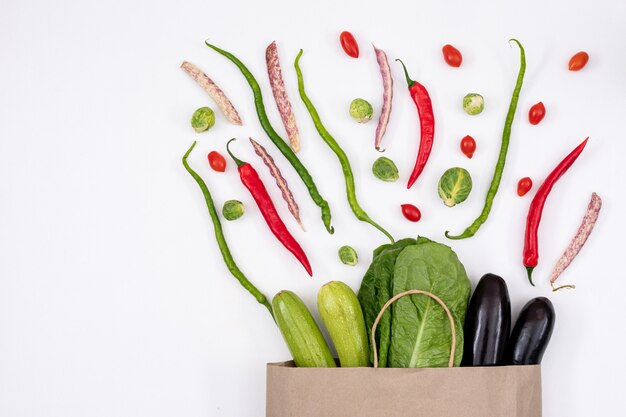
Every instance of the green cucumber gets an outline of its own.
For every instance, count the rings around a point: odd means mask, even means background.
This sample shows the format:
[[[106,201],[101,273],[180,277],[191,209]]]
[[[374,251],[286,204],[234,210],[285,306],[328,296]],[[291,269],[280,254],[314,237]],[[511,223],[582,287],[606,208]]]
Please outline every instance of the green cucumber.
[[[337,351],[341,367],[366,367],[370,365],[369,358],[369,343],[363,313],[357,297],[351,288],[343,282],[332,281],[322,286],[318,294],[318,308],[323,322],[328,331]]]
[[[297,367],[336,367],[336,363],[324,338],[317,324],[301,299],[294,293],[290,291],[281,291],[273,298],[272,303],[275,319],[278,326],[292,355],[294,361]]]

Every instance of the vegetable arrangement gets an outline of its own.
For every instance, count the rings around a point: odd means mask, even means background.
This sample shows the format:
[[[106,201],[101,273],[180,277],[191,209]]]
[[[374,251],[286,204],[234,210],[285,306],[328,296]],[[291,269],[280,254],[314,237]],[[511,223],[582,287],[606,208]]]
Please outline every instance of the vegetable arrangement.
[[[464,352],[462,362],[462,366],[496,366],[505,364],[505,354],[509,340],[511,325],[511,309],[509,295],[506,283],[502,278],[494,274],[486,274],[479,281],[470,300],[464,327]]]
[[[339,258],[343,264],[353,266],[358,263],[358,256],[356,251],[351,246],[345,245],[339,249],[338,254]]]
[[[196,133],[200,133],[208,130],[215,125],[215,117],[214,113],[212,109],[208,107],[203,107],[198,109],[194,112],[192,116],[191,123],[192,127]]]
[[[181,68],[205,90],[218,106],[226,118],[234,125],[242,125],[242,122],[237,111],[231,102],[220,88],[204,73],[200,69],[190,62],[185,61],[181,64]]]
[[[301,49],[295,60],[294,66],[296,71],[300,96],[306,107],[320,136],[337,156],[341,165],[345,181],[347,197],[350,207],[357,219],[370,224],[381,232],[390,239],[393,244],[394,240],[391,234],[371,219],[365,211],[361,207],[356,198],[356,189],[353,172],[347,156],[341,147],[326,129],[322,123],[317,111],[307,95],[304,86],[303,76],[299,65],[299,61],[304,50]]]
[[[359,58],[359,48],[355,38],[349,31],[345,31],[340,34],[340,42],[343,49],[345,53],[349,56],[353,58]]]
[[[568,247],[562,256],[557,262],[550,276],[550,282],[554,291],[564,288],[575,288],[575,285],[563,285],[555,288],[554,283],[570,264],[578,254],[592,232],[599,215],[600,210],[602,206],[602,199],[594,192],[591,197],[587,210],[576,234],[570,243]]]
[[[263,293],[260,292],[248,279],[238,267],[233,258],[225,238],[216,208],[215,207],[212,196],[205,182],[189,165],[187,161],[189,155],[197,144],[194,142],[182,158],[183,165],[187,172],[191,175],[202,191],[209,214],[213,224],[215,236],[217,243],[224,261],[231,274],[235,277],[242,286],[248,292],[273,315],[272,307]]]
[[[399,174],[398,169],[394,162],[390,159],[385,157],[379,157],[374,163],[372,167],[372,171],[375,177],[382,181],[389,182],[394,182],[399,179]]]
[[[470,93],[465,95],[463,99],[463,108],[465,112],[469,115],[477,115],[481,113],[484,109],[484,99],[482,95],[475,93]]]
[[[216,151],[211,151],[207,156],[210,165],[213,170],[217,172],[225,172],[226,168],[226,162],[225,158],[218,152]]]
[[[459,50],[450,44],[443,45],[442,51],[444,59],[447,64],[452,67],[460,67],[462,63],[462,55]]]
[[[213,45],[205,42],[209,47],[233,62],[245,77],[253,92],[255,106],[259,121],[263,129],[271,140],[285,157],[289,161],[304,183],[307,188],[312,199],[321,209],[323,222],[328,232],[332,234],[334,230],[331,225],[331,213],[327,201],[322,198],[311,176],[308,171],[300,161],[292,150],[276,132],[270,123],[266,113],[260,86],[253,75],[241,61],[232,54]]]
[[[432,103],[428,92],[423,85],[411,79],[408,74],[406,67],[402,61],[398,59],[403,68],[410,93],[418,112],[420,120],[420,129],[421,133],[419,149],[415,165],[408,181],[407,189],[411,188],[423,170],[427,162],[431,152],[434,139],[434,132],[435,124]]]
[[[268,72],[268,76],[274,98],[278,108],[281,118],[283,124],[287,133],[292,148],[294,152],[298,152],[300,148],[300,143],[299,134],[292,108],[288,97],[283,78],[278,53],[276,42],[274,41],[266,48],[266,63]]]
[[[447,207],[452,207],[465,201],[468,197],[472,188],[472,180],[470,174],[465,168],[455,167],[445,171],[439,181],[438,187],[439,195]]]
[[[250,137],[249,139],[257,155],[261,158],[275,180],[277,186],[280,190],[290,212],[300,227],[304,230],[300,217],[298,204],[295,200],[286,180],[283,176],[280,170],[274,161],[274,160],[264,147]]]
[[[527,270],[529,283],[534,286],[532,279],[532,271],[537,266],[539,257],[538,242],[538,230],[546,200],[554,185],[576,160],[582,152],[587,143],[588,137],[562,160],[548,176],[538,190],[529,207],[526,225],[523,256],[523,263]]]
[[[529,111],[529,121],[532,125],[536,125],[540,123],[543,119],[545,116],[546,110],[544,105],[543,102],[538,102],[538,103],[532,106]]]
[[[389,232],[370,218],[357,200],[354,173],[347,155],[335,138],[328,132],[305,89],[300,63],[301,49],[294,62],[299,94],[321,138],[335,154],[341,166],[349,205],[355,217],[382,232],[391,241],[374,250],[371,263],[363,277],[357,294],[342,281],[330,281],[318,291],[317,308],[332,343],[327,342],[322,331],[304,302],[293,292],[284,290],[277,293],[271,303],[247,278],[236,264],[229,250],[212,196],[204,180],[188,165],[187,158],[196,145],[195,141],[183,157],[183,165],[201,189],[212,221],[217,242],[227,268],[245,289],[272,314],[297,367],[397,367],[408,368],[460,366],[540,365],[555,324],[554,306],[546,297],[536,297],[527,302],[513,325],[510,299],[506,281],[496,274],[484,274],[471,295],[471,283],[465,268],[452,248],[422,236],[395,240]],[[283,78],[276,43],[272,42],[266,49],[266,62],[270,86],[289,141],[284,141],[273,128],[266,113],[260,86],[246,66],[232,54],[208,43],[209,47],[233,62],[244,76],[252,90],[258,119],[265,132],[302,179],[312,199],[321,210],[323,222],[328,232],[333,233],[330,210],[307,170],[295,154],[300,148],[300,137]],[[293,254],[311,277],[312,268],[304,251],[285,225],[256,170],[231,152],[232,138],[224,147],[237,166],[241,181],[253,198],[270,230],[281,244]],[[482,212],[462,234],[455,235],[445,232],[446,237],[454,240],[472,237],[488,219],[503,176],[512,128],[526,69],[525,51],[520,42],[512,38],[520,52],[520,66],[504,126],[499,154]],[[523,262],[532,285],[532,269],[538,265],[538,230],[547,197],[558,179],[572,166],[587,144],[586,138],[549,174],[532,199],[527,216]],[[418,112],[421,135],[416,161],[406,187],[411,188],[425,168],[433,147],[435,119],[429,93],[423,85],[410,79],[404,63],[398,59],[402,66],[411,97]],[[556,287],[554,283],[579,253],[593,230],[602,205],[600,197],[594,192],[580,227],[563,255],[556,264],[549,280],[554,291],[571,285]],[[446,206],[451,207],[465,201],[472,191],[472,177],[465,168],[454,167],[445,171],[438,182],[438,193]],[[393,80],[386,53],[373,46],[383,83],[382,108],[375,134],[375,150],[382,152],[381,143],[391,117]],[[299,207],[276,161],[260,143],[250,138],[253,149],[269,170],[292,216],[303,230]],[[228,99],[209,77],[186,60],[181,67],[211,96],[232,124],[241,124],[238,114]],[[385,182],[395,182],[399,177],[398,166],[388,157],[379,157],[372,165],[372,175]],[[192,125],[195,131],[206,131],[215,124],[215,115],[209,107],[201,107],[192,116]],[[350,115],[360,123],[370,121],[373,114],[372,104],[357,98],[350,105]],[[472,92],[463,98],[463,108],[470,116],[483,112],[485,98]],[[244,204],[238,200],[227,200],[221,213],[226,220],[236,220],[244,214]],[[350,32],[340,34],[341,46],[349,57],[358,58],[360,49]],[[444,62],[458,69],[462,63],[462,54],[450,44],[442,48]],[[344,244],[336,253],[344,265],[357,265],[359,258],[353,247]],[[217,172],[226,172],[226,160],[218,151],[211,151],[208,156],[210,167]],[[476,140],[467,134],[460,142],[461,153],[471,159],[476,151]],[[416,205],[400,204],[402,215],[410,222],[420,221],[421,213]],[[540,102],[529,109],[529,122],[537,126],[545,115],[545,106]],[[589,55],[580,52],[570,60],[570,70],[580,70],[586,63]],[[532,180],[526,176],[517,183],[517,194],[522,197],[532,189]],[[333,356],[331,346],[337,351],[338,363]]]
[[[437,295],[452,312],[457,330],[457,346],[463,346],[463,335],[462,330],[470,289],[470,283],[464,268],[453,251],[449,247],[421,237],[416,240],[403,240],[394,245],[379,247],[376,251],[371,265],[363,279],[358,295],[364,312],[367,328],[371,329],[374,321],[383,306],[392,296],[411,289],[428,291]],[[379,336],[374,335],[379,351],[379,367],[439,367],[446,366],[451,348],[451,334],[447,324],[447,318],[440,309],[436,308],[431,298],[411,296],[398,300],[389,312],[386,319],[381,321],[378,327]],[[455,366],[461,362],[462,348],[456,348]]]
[[[584,51],[581,51],[572,56],[572,57],[569,62],[569,70],[572,71],[578,71],[584,68],[588,62],[589,58],[589,57],[588,53]]]
[[[522,197],[528,193],[531,189],[533,184],[532,179],[529,177],[523,177],[518,181],[517,192],[518,196]]]
[[[325,340],[320,330],[303,301],[294,293],[290,291],[281,291],[273,297],[272,304],[276,321],[297,367],[335,367],[335,361]]]
[[[474,138],[468,135],[466,135],[466,136],[462,138],[460,145],[460,146],[462,153],[470,159],[472,158],[476,149],[476,142]]]
[[[414,205],[410,204],[402,204],[401,207],[402,212],[404,217],[408,220],[412,222],[418,222],[421,218],[421,213],[419,209]]]
[[[376,130],[375,145],[376,150],[383,152],[384,149],[381,150],[381,143],[389,122],[392,107],[393,87],[393,80],[386,53],[372,45],[373,46],[383,82],[383,105]]]
[[[350,104],[349,113],[351,117],[355,119],[359,123],[366,123],[371,120],[373,113],[373,109],[371,104],[367,101],[360,98],[358,98],[353,100]]]
[[[525,52],[520,42],[515,39],[510,40],[518,45],[520,52],[520,68],[507,115],[502,136],[502,144],[492,180],[490,185],[482,212],[466,230],[459,235],[451,235],[447,230],[445,233],[446,238],[458,240],[472,237],[487,220],[492,208],[495,197],[499,188],[505,165],[513,121],[517,106],[526,68]]]
[[[266,188],[255,169],[248,163],[242,161],[233,155],[229,147],[230,143],[236,139],[232,138],[227,145],[227,151],[237,166],[242,184],[246,187],[252,196],[271,231],[275,236],[283,245],[287,249],[293,254],[304,267],[308,274],[312,276],[312,269],[307,257],[300,245],[291,234],[280,217],[270,196]]]
[[[229,200],[224,203],[222,210],[222,213],[225,219],[229,221],[233,221],[238,219],[244,215],[245,211],[244,205],[241,201],[237,200]]]

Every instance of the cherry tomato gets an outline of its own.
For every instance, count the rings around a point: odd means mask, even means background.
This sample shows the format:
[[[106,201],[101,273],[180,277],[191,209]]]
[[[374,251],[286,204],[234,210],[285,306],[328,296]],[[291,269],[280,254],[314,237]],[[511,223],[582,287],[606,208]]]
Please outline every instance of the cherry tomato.
[[[572,56],[572,57],[569,62],[569,70],[572,71],[578,71],[585,67],[589,59],[589,54],[583,51],[581,51]]]
[[[456,67],[460,67],[462,62],[462,56],[459,50],[452,46],[453,45],[445,44],[442,49],[444,59],[449,66]]]
[[[537,125],[545,116],[545,114],[546,110],[544,104],[542,102],[538,102],[530,108],[528,116],[529,118],[529,122],[533,125]]]
[[[522,197],[523,196],[529,192],[532,187],[533,184],[531,178],[527,177],[523,177],[525,178],[520,179],[518,183],[517,192],[518,196]]]
[[[411,204],[402,204],[401,206],[402,212],[405,218],[408,220],[412,222],[418,222],[421,218],[421,213],[419,209],[415,206]]]
[[[476,149],[476,143],[474,139],[470,136],[468,135],[463,138],[462,139],[460,145],[461,150],[467,157],[471,159]]]
[[[224,172],[226,168],[226,161],[224,157],[219,153],[215,151],[211,151],[208,155],[208,160],[211,167],[214,171],[220,172]]]
[[[340,38],[341,45],[343,49],[347,55],[353,58],[359,58],[359,48],[357,43],[353,35],[349,31],[345,31],[341,33]]]

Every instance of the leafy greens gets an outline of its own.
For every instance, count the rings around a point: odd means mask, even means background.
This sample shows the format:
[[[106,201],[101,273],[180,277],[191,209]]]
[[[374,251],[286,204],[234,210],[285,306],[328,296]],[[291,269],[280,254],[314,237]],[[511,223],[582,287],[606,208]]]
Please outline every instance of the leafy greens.
[[[364,277],[359,292],[359,296],[371,341],[371,328],[375,319],[385,302],[394,295],[412,289],[428,291],[438,296],[449,308],[454,318],[457,336],[457,349],[454,362],[457,367],[462,357],[463,335],[462,331],[470,290],[470,284],[463,266],[456,255],[449,247],[432,241],[426,238],[421,237],[416,240],[412,239],[404,239],[393,245],[383,245],[375,251],[373,261]],[[448,319],[443,309],[432,299],[423,295],[410,295],[396,301],[382,317],[376,337],[379,350],[379,367],[442,367],[447,365],[451,347],[451,332]]]

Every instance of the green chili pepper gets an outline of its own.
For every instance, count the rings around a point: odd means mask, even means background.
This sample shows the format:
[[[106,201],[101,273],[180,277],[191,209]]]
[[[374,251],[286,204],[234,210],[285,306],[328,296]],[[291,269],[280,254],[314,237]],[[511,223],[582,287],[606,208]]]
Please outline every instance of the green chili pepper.
[[[263,129],[274,144],[291,164],[302,180],[307,188],[312,199],[321,209],[323,222],[327,230],[330,234],[334,234],[334,229],[331,225],[331,213],[328,203],[320,194],[311,176],[306,168],[297,157],[289,146],[278,134],[272,126],[267,116],[260,87],[256,79],[244,64],[236,57],[232,54],[213,45],[205,41],[206,45],[225,57],[235,64],[246,79],[253,91],[255,106],[259,121]]]
[[[187,158],[196,145],[195,140],[189,149],[182,158],[182,162],[185,168],[198,184],[203,193],[210,216],[214,227],[215,237],[225,263],[230,272],[249,293],[253,295],[257,302],[265,306],[273,317],[273,311],[271,305],[266,298],[246,277],[238,267],[233,259],[224,236],[218,214],[214,205],[212,197],[206,184],[200,176],[188,165]]]
[[[489,215],[497,192],[500,184],[505,164],[508,147],[511,133],[511,129],[519,98],[519,95],[522,87],[526,66],[525,53],[524,49],[519,41],[511,38],[510,42],[515,42],[520,49],[520,68],[508,111],[503,130],[501,147],[494,173],[486,198],[485,204],[481,213],[467,229],[461,234],[456,236],[450,235],[448,231],[444,232],[447,238],[457,240],[472,237],[486,221]]]
[[[345,180],[347,196],[350,207],[357,218],[362,221],[369,223],[388,237],[393,244],[394,239],[386,230],[372,220],[360,206],[356,197],[355,183],[353,173],[347,156],[343,150],[322,124],[321,120],[314,106],[306,94],[304,86],[303,77],[299,65],[299,61],[303,51],[302,49],[297,56],[294,64],[297,76],[300,96],[306,107],[320,136],[337,156],[341,165]]]

